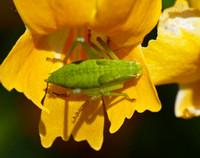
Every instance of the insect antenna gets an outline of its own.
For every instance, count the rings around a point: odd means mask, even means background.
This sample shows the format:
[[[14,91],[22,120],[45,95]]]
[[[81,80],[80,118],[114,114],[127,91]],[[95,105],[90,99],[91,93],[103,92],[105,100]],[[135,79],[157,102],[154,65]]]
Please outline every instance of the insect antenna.
[[[128,50],[127,49],[126,47],[121,47],[119,48],[118,48],[112,51],[114,52],[118,51],[122,49]]]
[[[88,37],[88,42],[90,46],[91,44],[91,35],[92,37],[91,31],[92,30],[88,29],[88,35],[87,33]]]

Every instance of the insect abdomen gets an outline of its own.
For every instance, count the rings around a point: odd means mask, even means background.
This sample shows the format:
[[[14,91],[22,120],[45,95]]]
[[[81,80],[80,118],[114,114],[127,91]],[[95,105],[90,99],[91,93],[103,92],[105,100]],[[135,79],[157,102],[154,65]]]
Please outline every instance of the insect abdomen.
[[[68,88],[89,88],[93,87],[93,88],[101,86],[99,85],[98,78],[100,74],[101,76],[102,71],[99,71],[99,66],[97,65],[95,60],[85,60],[81,61],[75,62],[68,64],[67,64],[58,70],[52,73],[50,77],[48,78],[47,82],[55,84]]]

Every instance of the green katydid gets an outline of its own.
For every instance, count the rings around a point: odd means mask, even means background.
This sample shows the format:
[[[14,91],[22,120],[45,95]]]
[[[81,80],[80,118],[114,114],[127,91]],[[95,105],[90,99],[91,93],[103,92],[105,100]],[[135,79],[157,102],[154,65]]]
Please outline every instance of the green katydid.
[[[85,43],[84,38],[77,38],[77,40],[73,43],[71,47],[67,53],[64,59],[52,58],[46,58],[53,62],[59,61],[66,62],[68,58],[77,44],[81,43],[88,57],[93,59],[84,60],[80,61],[73,62],[65,65],[58,70],[52,73],[51,74],[48,79],[44,80],[48,83],[59,85],[66,88],[71,89],[64,94],[58,94],[54,92],[50,91],[52,93],[58,96],[62,96],[66,97],[73,94],[85,94],[92,97],[84,103],[76,112],[73,118],[76,119],[82,110],[89,102],[97,99],[104,95],[105,96],[123,96],[130,101],[134,101],[136,99],[132,99],[125,93],[121,93],[111,92],[111,91],[123,88],[123,83],[129,80],[137,77],[141,75],[142,71],[141,69],[142,65],[135,61],[129,61],[119,60],[115,54],[107,45],[101,38],[97,38],[97,40],[100,44],[106,51],[114,60],[109,59],[108,55],[103,51],[96,45],[91,43],[92,49]],[[99,59],[99,54],[101,54],[105,59]]]

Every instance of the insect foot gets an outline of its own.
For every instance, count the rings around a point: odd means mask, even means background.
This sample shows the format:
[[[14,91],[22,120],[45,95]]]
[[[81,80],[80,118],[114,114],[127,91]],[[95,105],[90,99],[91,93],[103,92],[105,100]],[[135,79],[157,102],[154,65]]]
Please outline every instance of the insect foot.
[[[78,117],[80,113],[83,109],[90,101],[95,100],[92,98],[88,100],[76,111],[74,116],[73,117],[74,120],[73,121],[74,123],[77,117]]]
[[[129,98],[129,97],[126,99],[132,102],[135,102],[137,100],[134,98]]]
[[[76,111],[75,115],[73,117],[73,121],[71,122],[75,122],[77,117],[78,117],[78,116],[80,112]]]
[[[78,37],[76,40],[77,42],[84,43],[85,41],[86,40],[82,37]]]
[[[64,62],[63,59],[55,58],[51,58],[47,57],[46,60],[46,61],[50,61],[54,63],[58,62],[62,62],[63,63]]]
[[[75,112],[75,115],[73,117],[73,122],[75,122],[77,117],[78,117],[83,108],[84,108],[83,105]]]
[[[132,102],[135,102],[137,100],[134,98],[130,98],[127,94],[126,97],[125,95],[126,99]]]

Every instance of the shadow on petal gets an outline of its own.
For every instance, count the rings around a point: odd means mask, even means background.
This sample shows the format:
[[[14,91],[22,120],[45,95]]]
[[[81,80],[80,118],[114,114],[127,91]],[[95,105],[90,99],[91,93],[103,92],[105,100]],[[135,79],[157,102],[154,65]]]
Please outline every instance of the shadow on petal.
[[[119,103],[120,103],[125,100],[128,101],[126,97],[122,96],[119,97],[122,98],[117,100],[115,99],[120,96],[109,96],[111,97],[106,97],[109,98],[110,99],[107,99],[106,103],[107,107],[108,105],[107,110],[113,106]],[[132,87],[135,87],[137,83],[140,78],[139,76],[139,78],[131,79],[132,80],[125,82],[123,85],[125,86],[121,89],[113,91],[119,93],[125,93],[123,92],[127,90],[125,89],[128,89]],[[130,98],[132,98],[137,99],[135,98],[134,97],[133,95],[133,98],[132,95],[131,94],[127,94]],[[130,103],[130,104],[134,102],[129,101]],[[131,95],[130,97],[129,95],[130,95]],[[105,97],[107,96],[103,96]]]
[[[89,103],[83,110],[78,119],[77,121],[76,119],[76,122],[72,132],[75,137],[77,133],[82,126],[84,122],[85,123],[88,125],[91,125],[94,121],[98,115],[103,116],[105,115],[101,112],[102,110],[103,103],[102,105],[101,101],[101,97],[100,99],[98,99]],[[99,106],[96,105],[101,105]]]

